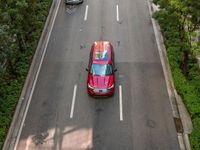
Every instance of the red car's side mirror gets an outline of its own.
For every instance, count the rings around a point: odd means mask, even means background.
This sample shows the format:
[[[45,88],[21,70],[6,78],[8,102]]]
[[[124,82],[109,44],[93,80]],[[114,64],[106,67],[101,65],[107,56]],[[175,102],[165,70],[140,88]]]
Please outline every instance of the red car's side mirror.
[[[88,71],[88,68],[86,68],[86,71]]]
[[[115,68],[114,71],[115,72],[118,70]]]

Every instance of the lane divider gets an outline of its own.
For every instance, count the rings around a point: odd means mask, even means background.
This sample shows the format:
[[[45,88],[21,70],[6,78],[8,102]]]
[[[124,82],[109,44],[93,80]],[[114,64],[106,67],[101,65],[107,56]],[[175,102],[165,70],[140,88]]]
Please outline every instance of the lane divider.
[[[123,121],[123,110],[122,97],[122,87],[123,86],[119,85],[119,103],[120,117],[120,121]]]
[[[84,21],[88,20],[87,19],[88,13],[88,5],[86,5],[85,13],[84,17]]]
[[[119,21],[119,7],[120,6],[116,5],[116,19],[118,23]]]
[[[71,107],[70,118],[73,118],[74,111],[75,101],[76,97],[77,85],[74,85],[74,89],[73,94]]]

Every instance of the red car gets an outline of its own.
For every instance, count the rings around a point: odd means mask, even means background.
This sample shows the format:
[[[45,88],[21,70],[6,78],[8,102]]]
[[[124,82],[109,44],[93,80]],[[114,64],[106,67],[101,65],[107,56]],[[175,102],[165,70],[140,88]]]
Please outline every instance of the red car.
[[[111,96],[114,94],[115,88],[115,76],[114,72],[116,71],[114,59],[114,54],[113,47],[110,42],[106,41],[96,41],[98,42],[94,42],[91,49],[88,67],[88,68],[85,69],[88,71],[87,86],[88,95],[89,94],[95,96]]]

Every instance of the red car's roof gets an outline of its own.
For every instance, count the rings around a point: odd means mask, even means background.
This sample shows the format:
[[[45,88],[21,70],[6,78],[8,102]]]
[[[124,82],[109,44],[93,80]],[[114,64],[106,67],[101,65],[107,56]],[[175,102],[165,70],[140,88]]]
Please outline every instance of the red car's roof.
[[[93,63],[102,64],[109,64],[111,61],[111,44],[107,41],[97,41],[96,43],[95,41],[92,47],[92,61]]]

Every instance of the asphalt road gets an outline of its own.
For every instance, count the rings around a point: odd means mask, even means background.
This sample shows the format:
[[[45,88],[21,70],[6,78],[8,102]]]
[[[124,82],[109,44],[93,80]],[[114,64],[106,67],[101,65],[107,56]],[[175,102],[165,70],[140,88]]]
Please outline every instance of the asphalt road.
[[[19,141],[17,148],[19,150],[178,150],[179,146],[166,86],[161,64],[156,44],[147,4],[147,0],[85,0],[83,4],[72,8],[67,7],[62,1],[57,15],[44,59],[37,82]],[[117,67],[116,78],[117,83],[115,96],[108,98],[93,98],[87,95],[86,86],[87,73],[85,70],[88,62],[90,47],[95,40],[108,40],[113,44],[116,58],[116,63]],[[122,86],[122,106],[119,101],[119,86]],[[71,103],[74,96],[74,105]],[[76,93],[73,89],[77,86]],[[123,110],[120,112],[120,105]]]

